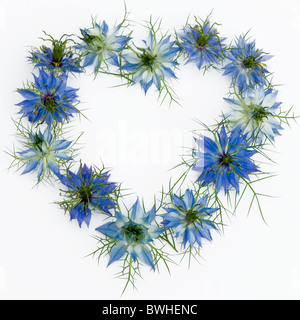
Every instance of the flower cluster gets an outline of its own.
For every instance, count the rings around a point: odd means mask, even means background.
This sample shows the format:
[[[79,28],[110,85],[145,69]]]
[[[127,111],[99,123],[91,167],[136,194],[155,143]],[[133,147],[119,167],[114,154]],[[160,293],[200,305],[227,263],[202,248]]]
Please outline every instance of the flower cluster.
[[[42,181],[54,181],[60,185],[60,195],[64,197],[58,204],[80,228],[89,227],[97,220],[94,215],[109,219],[94,229],[97,231],[98,248],[92,253],[102,259],[108,254],[108,265],[121,260],[122,266],[121,276],[127,279],[125,289],[130,282],[134,287],[134,277],[140,274],[141,265],[145,265],[156,271],[162,263],[169,270],[169,262],[173,262],[174,253],[198,257],[204,243],[212,241],[215,232],[223,228],[223,212],[228,213],[227,205],[233,205],[234,213],[247,188],[253,193],[249,209],[257,202],[260,213],[259,195],[255,191],[251,183],[267,178],[257,158],[266,155],[266,145],[273,144],[285,124],[295,116],[290,115],[291,109],[285,112],[280,109],[281,103],[277,101],[278,93],[270,80],[266,62],[272,57],[256,47],[256,42],[248,40],[246,35],[238,36],[233,44],[225,45],[226,38],[220,36],[218,23],[211,21],[211,15],[203,20],[196,17],[193,23],[188,22],[174,35],[168,32],[161,33],[161,21],[149,21],[146,26],[146,38],[139,44],[129,27],[126,13],[122,22],[114,26],[109,26],[106,21],[97,21],[93,18],[91,27],[81,29],[77,40],[66,34],[57,40],[47,34],[45,41],[52,42],[50,47],[43,45],[30,51],[29,60],[34,66],[33,80],[17,91],[23,99],[18,103],[20,119],[15,122],[22,148],[13,152],[14,164],[23,169],[22,174],[35,172],[38,184]],[[126,198],[120,184],[111,181],[111,171],[104,167],[100,169],[95,165],[86,165],[80,158],[79,165],[74,164],[76,157],[74,147],[78,139],[65,139],[63,134],[66,125],[80,114],[78,90],[68,85],[70,76],[82,75],[91,67],[95,76],[102,75],[118,76],[127,86],[140,85],[145,95],[153,88],[157,90],[163,102],[166,97],[178,102],[170,81],[176,80],[179,67],[188,63],[195,64],[196,72],[212,68],[223,71],[223,75],[232,78],[228,96],[224,100],[228,109],[214,126],[204,125],[207,134],[203,134],[202,129],[194,135],[195,146],[184,161],[176,167],[185,166],[185,171],[169,187],[147,212],[139,197],[130,208],[120,200]],[[228,201],[225,206],[222,189]]]

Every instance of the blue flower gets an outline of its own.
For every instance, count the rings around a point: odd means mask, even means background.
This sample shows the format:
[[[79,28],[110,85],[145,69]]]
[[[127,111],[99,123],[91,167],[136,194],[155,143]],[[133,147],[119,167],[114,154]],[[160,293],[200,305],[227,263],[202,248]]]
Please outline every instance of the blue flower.
[[[61,162],[68,161],[72,159],[66,152],[72,142],[65,140],[54,140],[49,127],[42,134],[40,129],[38,133],[29,135],[29,142],[25,145],[30,148],[18,153],[22,161],[27,162],[23,174],[36,170],[37,172],[38,181],[40,181],[43,177],[51,172],[53,172],[56,176],[60,177],[60,166]]]
[[[72,72],[79,73],[83,72],[81,69],[78,57],[74,58],[72,50],[67,48],[67,43],[70,39],[63,40],[64,35],[58,40],[54,40],[50,35],[50,40],[52,43],[52,48],[43,45],[40,48],[30,52],[29,60],[35,64],[35,67],[40,67],[45,68],[51,72],[58,70],[62,73]]]
[[[203,67],[208,67],[214,64],[220,64],[220,62],[223,58],[224,54],[223,52],[224,48],[223,42],[226,38],[220,38],[217,29],[207,20],[201,24],[199,23],[193,27],[189,26],[190,25],[185,26],[182,33],[179,33],[180,43],[185,53],[187,53],[188,58],[187,62],[195,62],[199,70]]]
[[[251,139],[246,140],[246,136],[242,135],[240,129],[234,129],[228,138],[224,125],[217,134],[218,139],[213,140],[204,136],[203,140],[195,139],[195,140],[199,147],[204,149],[203,152],[194,151],[194,155],[197,160],[192,169],[201,172],[198,181],[203,185],[207,185],[211,183],[215,183],[217,194],[223,186],[226,195],[231,185],[235,188],[237,193],[239,193],[239,177],[250,181],[249,174],[254,173],[259,171],[257,167],[250,158],[258,152],[250,148]]]
[[[81,29],[82,38],[79,38],[84,42],[81,44],[76,46],[76,48],[83,52],[84,58],[83,67],[94,65],[94,69],[95,75],[99,69],[102,65],[102,63],[106,64],[109,63],[116,66],[119,66],[118,54],[123,50],[127,43],[130,38],[127,36],[119,35],[120,30],[122,26],[122,23],[110,29],[104,20],[101,25],[97,23],[93,23],[93,27],[88,29]]]
[[[164,219],[162,223],[165,227],[174,229],[175,233],[175,237],[183,236],[183,244],[185,249],[187,242],[189,242],[191,248],[196,242],[200,247],[202,244],[202,239],[212,240],[210,229],[217,229],[213,222],[209,220],[210,216],[220,209],[207,207],[208,199],[207,195],[197,201],[196,200],[191,190],[187,189],[183,197],[181,198],[174,194],[171,196],[174,207],[165,208],[168,214],[162,215]]]
[[[26,99],[16,105],[22,106],[22,107],[19,113],[24,114],[31,123],[41,123],[45,122],[49,125],[56,122],[63,122],[73,116],[73,113],[78,113],[78,110],[73,106],[78,102],[76,93],[78,89],[74,89],[70,87],[67,87],[67,75],[64,74],[59,77],[55,77],[53,73],[47,74],[43,69],[39,69],[39,75],[38,77],[33,74],[35,81],[33,88],[27,89],[19,89],[18,92]]]
[[[160,235],[164,230],[156,225],[154,222],[156,215],[155,206],[149,212],[145,213],[140,203],[138,198],[127,217],[118,211],[115,212],[116,221],[107,223],[95,229],[96,230],[117,241],[112,248],[110,254],[110,259],[108,265],[122,258],[127,252],[131,258],[135,261],[138,259],[155,269],[154,259],[148,244]]]
[[[281,104],[281,102],[276,102],[278,91],[266,90],[262,87],[259,87],[255,90],[249,90],[242,95],[239,99],[224,99],[231,105],[231,111],[225,114],[226,119],[232,124],[233,128],[241,128],[243,134],[248,134],[248,136],[253,138],[255,142],[259,144],[263,142],[263,139],[267,138],[274,141],[276,135],[280,135],[279,130],[283,129],[280,124],[279,120],[276,116],[276,112]]]
[[[267,73],[270,73],[265,67],[264,62],[268,60],[273,56],[267,55],[261,50],[255,48],[255,41],[253,41],[248,43],[245,39],[245,37],[240,36],[237,40],[235,46],[232,46],[226,54],[226,56],[231,62],[224,67],[224,71],[223,75],[230,75],[232,78],[232,84],[236,84],[239,90],[242,91],[248,90],[250,88],[255,88],[256,85],[264,85],[266,82],[265,78]]]
[[[116,188],[116,184],[109,181],[110,176],[108,172],[102,172],[92,168],[92,165],[89,169],[86,164],[80,164],[80,167],[76,175],[68,169],[66,175],[60,175],[60,180],[62,184],[68,187],[68,191],[63,191],[68,199],[62,202],[62,206],[68,211],[69,211],[71,220],[77,219],[80,228],[84,221],[88,227],[89,226],[92,213],[91,209],[97,209],[110,215],[112,214],[108,211],[115,207],[116,203],[113,199],[113,193]]]
[[[132,80],[132,84],[140,83],[146,94],[153,82],[159,91],[161,87],[161,82],[168,78],[177,78],[173,70],[178,63],[174,59],[180,49],[176,44],[175,41],[170,42],[170,36],[163,36],[160,41],[157,40],[155,35],[151,30],[148,37],[148,38],[144,43],[146,47],[144,48],[137,47],[138,51],[122,54],[125,62],[121,67],[121,69],[126,71],[133,76]]]

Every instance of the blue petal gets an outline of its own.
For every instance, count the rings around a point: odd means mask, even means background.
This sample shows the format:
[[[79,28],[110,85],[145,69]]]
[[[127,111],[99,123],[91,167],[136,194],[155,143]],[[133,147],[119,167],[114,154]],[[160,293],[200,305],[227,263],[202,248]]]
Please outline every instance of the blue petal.
[[[79,227],[81,227],[82,223],[85,222],[88,227],[91,219],[91,211],[87,206],[82,203],[80,203],[71,210],[70,211],[70,216],[71,220],[76,219],[78,220]]]
[[[93,64],[97,56],[97,55],[93,53],[90,53],[86,55],[84,61],[83,65],[82,67],[84,68]]]
[[[19,93],[27,100],[32,100],[39,99],[40,97],[40,95],[34,92],[29,90],[21,89],[22,90],[18,90],[18,94]]]
[[[154,270],[155,270],[155,268],[153,258],[151,251],[148,247],[147,245],[138,245],[136,246],[135,246],[133,251],[137,254],[138,258],[142,260],[141,261],[148,265]]]
[[[65,150],[66,149],[71,145],[72,141],[62,140],[57,140],[53,142],[52,146],[52,150],[55,151]]]
[[[193,207],[195,203],[195,199],[192,191],[188,189],[185,192],[184,197],[184,201],[187,207],[187,209],[189,209],[193,208]]]
[[[176,207],[180,208],[182,210],[187,211],[187,208],[185,203],[181,198],[174,194],[172,195],[172,199]]]
[[[139,223],[143,222],[145,217],[144,211],[140,203],[139,198],[138,198],[133,206],[131,213],[131,218],[134,222]]]
[[[116,243],[111,250],[110,257],[110,259],[108,263],[108,266],[114,262],[122,258],[125,254],[128,246],[122,243]]]
[[[50,161],[52,160],[48,161],[48,164],[51,171],[58,177],[62,176],[61,175],[60,172],[60,168],[58,164],[54,161]]]
[[[39,163],[39,159],[32,159],[34,160],[30,160],[27,164],[23,172],[21,173],[24,174],[28,173],[30,172],[34,170],[35,170]]]
[[[118,233],[119,229],[116,224],[115,222],[109,222],[95,229],[96,230],[108,236],[108,237],[115,238],[116,234]]]
[[[155,207],[154,205],[153,207],[150,211],[146,213],[145,223],[150,225],[154,220],[156,216],[156,212]]]

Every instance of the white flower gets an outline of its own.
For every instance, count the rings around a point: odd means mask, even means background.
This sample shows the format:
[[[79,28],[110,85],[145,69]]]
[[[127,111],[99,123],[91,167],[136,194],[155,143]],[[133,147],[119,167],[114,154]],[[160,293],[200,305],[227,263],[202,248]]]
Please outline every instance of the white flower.
[[[273,141],[274,141],[275,135],[280,135],[279,130],[283,129],[282,128],[276,113],[279,106],[280,106],[281,102],[276,102],[278,91],[266,90],[261,86],[257,88],[257,89],[245,92],[243,96],[238,96],[238,100],[232,99],[224,99],[231,105],[231,111],[224,115],[231,124],[232,124],[233,128],[240,127],[240,128],[244,134],[248,134],[248,137],[252,137],[258,143],[262,143],[265,137]]]

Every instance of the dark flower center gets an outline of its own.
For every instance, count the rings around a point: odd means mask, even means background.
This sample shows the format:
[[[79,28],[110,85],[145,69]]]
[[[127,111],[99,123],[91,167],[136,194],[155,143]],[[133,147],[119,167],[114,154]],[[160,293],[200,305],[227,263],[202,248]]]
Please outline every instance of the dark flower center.
[[[256,63],[256,61],[254,57],[250,56],[249,57],[244,60],[243,60],[242,64],[245,68],[252,69],[255,67]]]
[[[252,116],[254,120],[261,122],[263,119],[268,117],[269,112],[266,111],[265,108],[259,106],[255,106],[257,107],[254,107],[253,114]]]
[[[137,243],[144,239],[146,235],[147,230],[143,225],[137,224],[131,221],[128,222],[128,223],[124,225],[123,230],[125,237],[128,242],[129,243],[134,244],[132,243]]]
[[[219,162],[220,164],[225,166],[228,167],[232,162],[231,156],[227,154],[222,155],[219,159]]]
[[[191,209],[187,211],[186,218],[189,223],[191,223],[196,222],[198,218],[197,217],[198,211]]]
[[[52,112],[56,110],[57,106],[57,105],[53,96],[49,95],[44,97],[44,103],[43,103],[48,112]]]
[[[79,191],[79,195],[81,199],[81,201],[85,203],[89,202],[90,198],[92,194],[92,191],[90,187],[88,186],[82,186],[80,190]]]
[[[44,139],[40,138],[37,134],[36,136],[35,134],[34,141],[33,145],[35,146],[39,146],[43,143]]]
[[[212,35],[206,34],[204,34],[200,32],[200,35],[196,46],[200,48],[206,47],[204,46],[207,45],[208,42],[211,36]]]
[[[152,55],[148,53],[144,53],[141,58],[142,60],[142,65],[145,66],[151,66],[153,63],[156,57],[157,56],[152,56]]]

